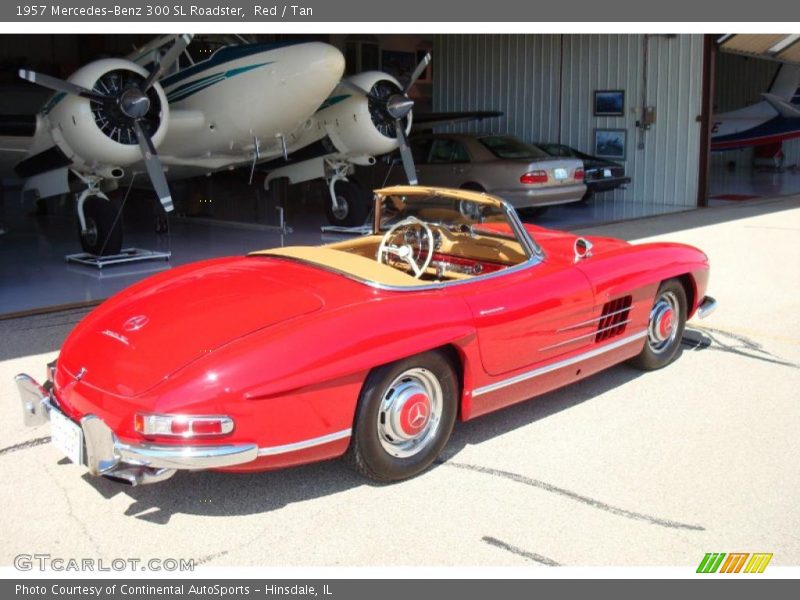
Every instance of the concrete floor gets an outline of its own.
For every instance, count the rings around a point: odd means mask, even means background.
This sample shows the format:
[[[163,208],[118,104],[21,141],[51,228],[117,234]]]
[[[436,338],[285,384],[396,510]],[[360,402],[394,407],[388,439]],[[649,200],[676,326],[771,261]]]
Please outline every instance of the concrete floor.
[[[734,197],[744,198],[751,197],[772,197],[800,193],[800,169],[793,165],[781,172],[760,169],[756,170],[747,166],[729,169],[716,165],[711,168],[709,183],[709,197],[712,202]]]
[[[195,558],[207,565],[516,565],[631,566],[680,565],[692,573],[706,552],[773,552],[772,565],[800,565],[800,402],[800,275],[795,244],[800,230],[800,196],[775,200],[733,203],[729,206],[590,228],[583,231],[634,240],[661,239],[688,242],[704,249],[712,263],[710,290],[721,306],[708,320],[690,323],[679,360],[664,370],[643,374],[622,365],[559,391],[458,426],[438,465],[413,480],[385,487],[365,483],[337,461],[271,473],[248,475],[208,473],[180,474],[160,485],[130,488],[88,477],[82,469],[63,460],[48,443],[49,427],[23,430],[12,375],[23,370],[40,376],[65,336],[84,314],[81,310],[0,322],[0,502],[5,514],[0,565],[8,565],[17,553],[47,553],[67,557]]]

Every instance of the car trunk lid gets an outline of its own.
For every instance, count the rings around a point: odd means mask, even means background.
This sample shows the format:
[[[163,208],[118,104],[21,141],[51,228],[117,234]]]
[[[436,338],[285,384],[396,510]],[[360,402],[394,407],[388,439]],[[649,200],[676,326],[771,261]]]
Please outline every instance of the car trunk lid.
[[[79,325],[65,343],[59,363],[75,378],[80,372],[83,383],[113,394],[129,397],[143,393],[182,367],[228,343],[257,330],[319,310],[324,306],[323,300],[309,288],[281,277],[279,268],[269,262],[237,258],[203,262],[184,269],[177,277],[173,270],[170,277],[157,276],[143,282],[100,306]]]

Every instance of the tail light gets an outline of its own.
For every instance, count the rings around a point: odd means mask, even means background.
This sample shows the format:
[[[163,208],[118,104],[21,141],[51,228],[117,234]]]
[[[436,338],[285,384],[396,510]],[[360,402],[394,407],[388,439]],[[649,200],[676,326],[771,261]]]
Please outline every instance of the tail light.
[[[531,171],[524,174],[520,177],[520,182],[524,184],[528,184],[545,183],[548,181],[548,176],[546,171],[542,170],[534,170],[536,171]]]
[[[583,181],[585,176],[584,169],[579,167],[575,169],[574,175],[574,179],[577,181]]]
[[[231,433],[234,428],[234,422],[229,416],[166,415],[148,414],[137,413],[134,418],[134,430],[144,436],[162,436],[188,438],[225,435]]]

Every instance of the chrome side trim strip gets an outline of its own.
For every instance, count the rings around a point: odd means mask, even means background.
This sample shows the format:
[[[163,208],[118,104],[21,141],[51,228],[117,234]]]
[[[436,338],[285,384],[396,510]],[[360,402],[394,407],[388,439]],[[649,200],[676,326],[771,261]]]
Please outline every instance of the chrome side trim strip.
[[[644,330],[620,339],[608,344],[595,348],[587,352],[550,364],[519,375],[478,388],[473,390],[472,396],[475,397],[501,389],[581,362],[595,357],[616,349],[643,338],[647,336],[647,331]]]
[[[567,326],[556,331],[558,332],[562,332],[583,327],[602,320],[603,319],[617,315],[631,310],[630,305],[628,307],[593,318],[582,322]]]
[[[269,456],[287,453],[305,449],[328,443],[350,437],[353,431],[349,428],[343,430],[322,436],[294,443],[277,446],[259,448],[258,452],[258,456]]]
[[[539,349],[540,351],[544,351],[566,345],[591,337],[595,336],[630,323],[630,320],[626,320],[591,332],[548,346]]]

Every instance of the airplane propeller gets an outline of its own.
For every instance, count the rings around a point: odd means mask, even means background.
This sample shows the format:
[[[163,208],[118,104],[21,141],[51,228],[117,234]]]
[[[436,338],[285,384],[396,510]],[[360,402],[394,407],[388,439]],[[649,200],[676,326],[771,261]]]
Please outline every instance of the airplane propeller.
[[[350,80],[342,80],[341,84],[362,95],[367,97],[371,105],[375,105],[384,116],[393,122],[402,161],[406,176],[411,185],[416,185],[418,181],[412,153],[409,147],[403,120],[407,118],[414,106],[414,101],[407,94],[431,62],[431,56],[429,52],[416,67],[404,89],[398,93],[398,88],[392,84],[394,89],[382,94],[377,93],[376,87],[369,91],[365,90]]]
[[[158,122],[153,123],[151,110],[158,101],[158,97],[151,88],[166,73],[191,41],[192,35],[184,34],[177,36],[174,43],[145,78],[129,71],[113,71],[102,76],[91,90],[77,84],[33,71],[20,69],[19,76],[23,79],[55,91],[78,96],[90,100],[98,125],[113,139],[121,143],[137,143],[141,150],[146,170],[162,205],[167,212],[173,211],[173,203],[163,168],[150,135],[158,128]]]

